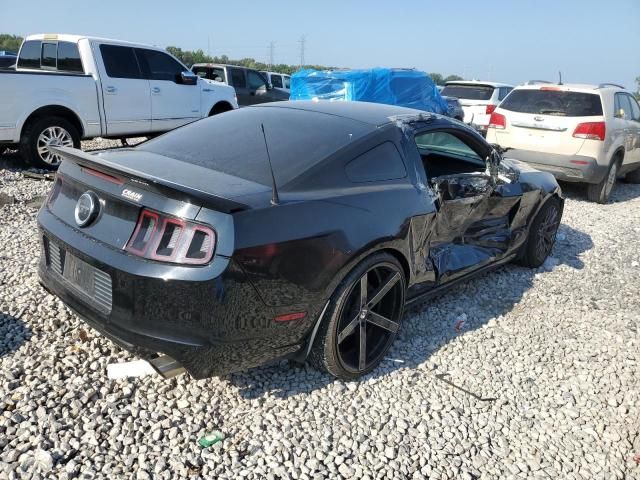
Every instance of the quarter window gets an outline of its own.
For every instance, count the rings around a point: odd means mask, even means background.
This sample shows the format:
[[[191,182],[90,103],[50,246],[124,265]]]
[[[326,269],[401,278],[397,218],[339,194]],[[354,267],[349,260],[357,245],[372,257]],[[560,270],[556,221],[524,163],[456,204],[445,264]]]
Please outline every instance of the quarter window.
[[[285,76],[284,79],[284,88],[289,89],[290,89],[290,82],[291,80],[289,76]]]
[[[107,75],[112,78],[118,78],[141,79],[142,77],[139,65],[133,48],[120,46],[102,44],[100,48]]]
[[[348,178],[353,182],[357,183],[390,180],[404,178],[406,175],[406,169],[403,161],[397,149],[393,143],[386,142],[364,153],[348,163],[346,166],[346,173]]]

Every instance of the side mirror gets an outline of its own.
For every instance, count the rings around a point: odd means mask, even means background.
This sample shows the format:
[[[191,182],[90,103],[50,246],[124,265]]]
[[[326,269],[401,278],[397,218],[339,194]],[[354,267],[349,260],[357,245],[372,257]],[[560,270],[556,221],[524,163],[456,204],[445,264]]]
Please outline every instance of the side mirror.
[[[267,83],[266,88],[268,90],[273,90],[274,87],[273,86],[271,83]]]
[[[493,148],[490,153],[487,160],[487,166],[489,174],[495,179],[498,175],[498,167],[502,161],[502,157],[500,153],[499,153],[497,149]]]
[[[183,71],[180,75],[180,83],[184,85],[196,85],[199,77],[192,72],[188,71]]]
[[[624,118],[625,116],[625,110],[623,108],[619,108],[615,115],[616,118]]]

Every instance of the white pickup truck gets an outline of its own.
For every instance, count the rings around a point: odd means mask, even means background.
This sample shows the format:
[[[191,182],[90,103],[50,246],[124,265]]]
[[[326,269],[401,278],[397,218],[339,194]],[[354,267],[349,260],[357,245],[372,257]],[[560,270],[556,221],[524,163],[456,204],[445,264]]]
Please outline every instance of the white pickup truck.
[[[79,148],[81,139],[101,137],[122,139],[139,136],[153,136],[207,116],[238,108],[237,100],[234,89],[226,85],[201,79],[175,58],[160,48],[113,40],[74,35],[37,34],[26,38],[19,52],[16,69],[0,71],[0,147],[4,144],[18,145],[24,159],[33,165],[42,168],[57,168],[61,159],[47,148],[51,146],[71,146]]]

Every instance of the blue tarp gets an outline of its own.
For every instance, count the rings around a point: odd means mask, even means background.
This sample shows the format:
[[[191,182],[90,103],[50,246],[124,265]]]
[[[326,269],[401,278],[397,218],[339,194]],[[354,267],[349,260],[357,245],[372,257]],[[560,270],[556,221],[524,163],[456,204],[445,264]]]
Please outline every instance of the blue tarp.
[[[433,81],[426,73],[414,70],[404,69],[374,68],[375,69],[320,71],[311,69],[301,70],[292,74],[290,100],[362,101],[402,106],[442,114],[446,114],[448,110],[447,102],[442,98]]]

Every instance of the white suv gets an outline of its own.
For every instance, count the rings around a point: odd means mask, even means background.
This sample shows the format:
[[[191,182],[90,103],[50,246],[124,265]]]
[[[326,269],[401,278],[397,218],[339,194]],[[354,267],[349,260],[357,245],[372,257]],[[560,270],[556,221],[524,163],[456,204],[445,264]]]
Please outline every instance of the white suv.
[[[559,180],[588,183],[587,195],[590,201],[606,203],[617,177],[625,175],[628,181],[636,183],[640,181],[640,107],[634,97],[621,86],[610,84],[602,84],[598,86],[580,85],[533,84],[516,87],[492,114],[486,140],[510,151],[505,156],[529,163],[537,169],[551,172]]]
[[[497,106],[507,95],[513,88],[513,86],[501,83],[477,81],[448,81],[440,94],[444,96],[453,97],[458,99],[464,112],[464,123],[470,124],[482,133],[486,134],[487,129],[491,115]]]

